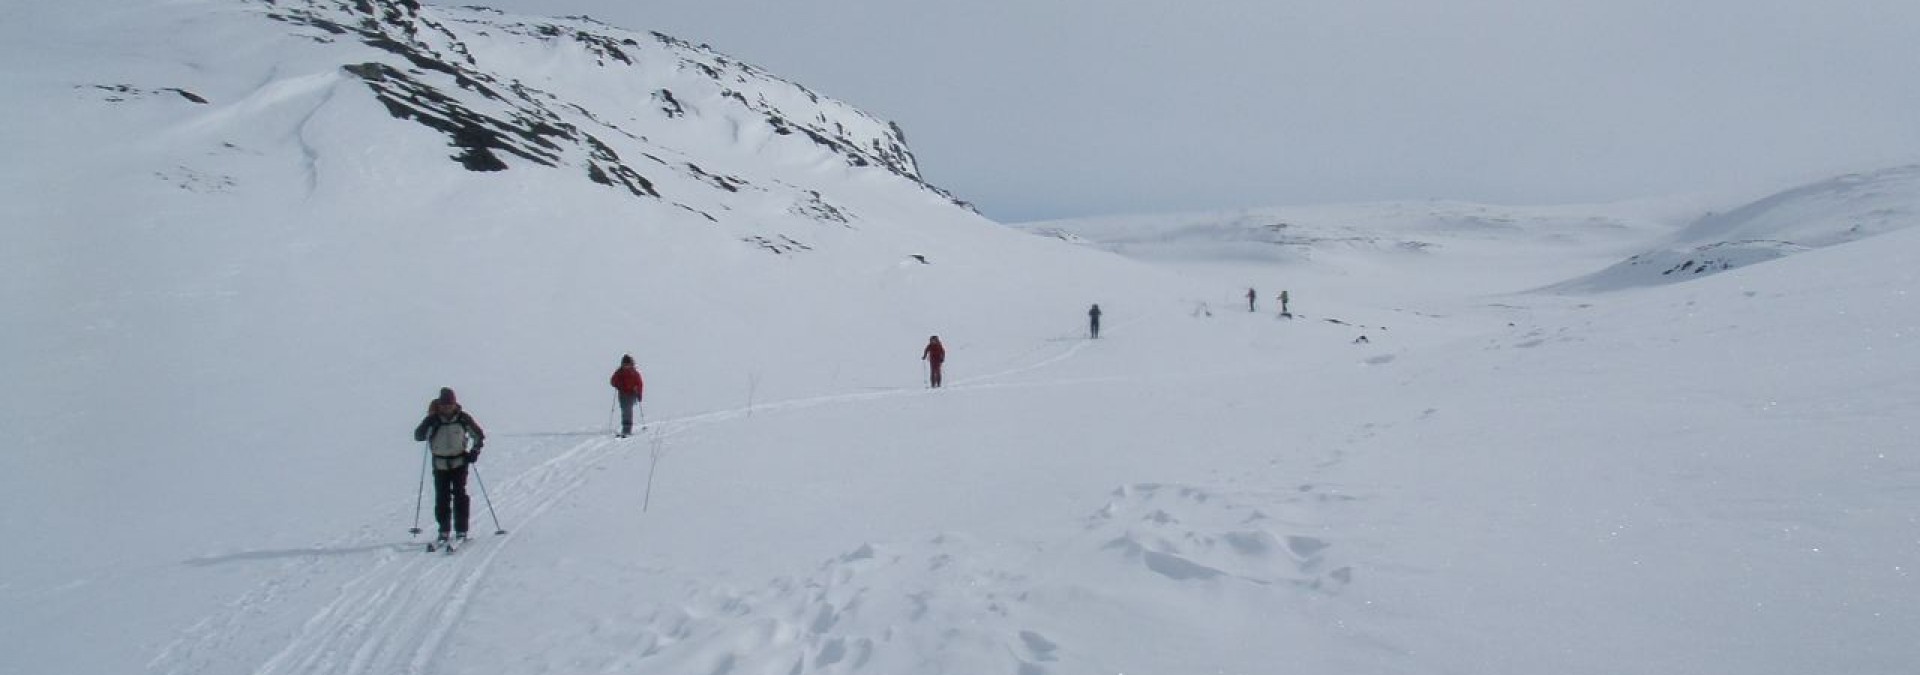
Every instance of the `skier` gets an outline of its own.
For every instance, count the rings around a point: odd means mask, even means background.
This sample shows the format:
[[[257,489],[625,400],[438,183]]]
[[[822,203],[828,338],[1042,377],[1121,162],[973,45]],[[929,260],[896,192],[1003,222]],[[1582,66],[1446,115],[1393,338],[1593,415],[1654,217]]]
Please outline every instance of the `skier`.
[[[1289,295],[1287,291],[1284,290],[1280,292],[1278,297],[1281,307],[1280,315],[1284,317],[1292,317],[1288,308]]]
[[[922,359],[929,362],[929,373],[930,387],[935,388],[941,387],[942,366],[945,356],[945,350],[937,335],[930,336],[928,344],[923,350]]]
[[[438,528],[437,546],[448,545],[450,530],[460,543],[467,539],[469,516],[469,497],[465,488],[469,466],[477,461],[484,443],[484,432],[471,415],[464,411],[457,401],[453,390],[442,387],[438,398],[429,403],[429,412],[414,432],[415,441],[427,442],[432,459],[435,493],[434,512]]]
[[[618,401],[621,411],[621,430],[616,437],[623,438],[629,437],[632,431],[634,407],[642,401],[644,384],[643,379],[631,355],[623,355],[620,365],[610,378],[610,386],[616,389]]]
[[[1097,303],[1092,305],[1088,312],[1090,323],[1090,333],[1092,339],[1097,339],[1099,336],[1101,311]]]
[[[1257,295],[1254,289],[1250,287],[1247,292],[1246,295],[1249,307],[1249,312],[1251,313],[1255,311],[1255,303]]]

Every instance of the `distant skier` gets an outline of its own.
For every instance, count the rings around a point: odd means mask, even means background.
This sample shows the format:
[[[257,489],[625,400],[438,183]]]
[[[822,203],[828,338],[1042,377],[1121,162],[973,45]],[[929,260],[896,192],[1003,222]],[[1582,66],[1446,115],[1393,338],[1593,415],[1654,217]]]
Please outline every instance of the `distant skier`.
[[[1250,313],[1255,311],[1255,303],[1257,295],[1255,289],[1250,287],[1246,294]]]
[[[467,538],[469,518],[469,497],[465,488],[469,466],[478,461],[484,442],[484,432],[471,415],[464,411],[450,388],[441,388],[439,397],[430,402],[428,413],[413,433],[415,440],[427,443],[432,459],[435,493],[434,512],[438,528],[438,544],[443,546],[448,543],[450,531],[461,542]]]
[[[930,387],[937,388],[942,387],[942,367],[945,357],[945,350],[937,335],[929,337],[929,342],[923,350],[922,359],[928,362]]]
[[[623,355],[620,365],[610,378],[610,386],[616,389],[618,401],[621,411],[621,429],[617,437],[622,438],[630,437],[632,431],[634,407],[642,402],[644,385],[642,374],[638,371],[632,355]]]
[[[1278,297],[1281,307],[1280,316],[1287,317],[1291,317],[1292,316],[1288,308],[1289,296],[1288,291],[1284,290],[1280,292]]]
[[[1088,312],[1090,324],[1090,334],[1092,339],[1098,339],[1100,328],[1100,318],[1102,313],[1097,303],[1092,305]]]

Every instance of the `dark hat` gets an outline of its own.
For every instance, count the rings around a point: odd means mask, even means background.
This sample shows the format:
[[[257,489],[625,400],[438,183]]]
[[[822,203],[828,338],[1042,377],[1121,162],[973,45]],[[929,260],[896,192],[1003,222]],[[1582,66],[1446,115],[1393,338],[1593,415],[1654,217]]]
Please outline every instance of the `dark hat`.
[[[443,386],[440,390],[439,396],[436,402],[445,403],[457,403],[454,391],[451,389]]]
[[[628,365],[634,364],[634,358],[629,354],[623,356],[620,363]]]

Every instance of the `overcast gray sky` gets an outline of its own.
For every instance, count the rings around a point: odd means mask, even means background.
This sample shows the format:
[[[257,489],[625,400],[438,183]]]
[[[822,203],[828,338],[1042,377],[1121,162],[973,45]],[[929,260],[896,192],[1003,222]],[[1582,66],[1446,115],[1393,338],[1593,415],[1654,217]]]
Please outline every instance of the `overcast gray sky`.
[[[585,15],[622,28],[657,31],[705,44],[902,125],[928,179],[1002,220],[1396,199],[1446,198],[1506,203],[1576,203],[1702,191],[1768,189],[1848,171],[1920,162],[1920,0],[1055,0],[944,2],[901,0],[456,0],[534,16]]]

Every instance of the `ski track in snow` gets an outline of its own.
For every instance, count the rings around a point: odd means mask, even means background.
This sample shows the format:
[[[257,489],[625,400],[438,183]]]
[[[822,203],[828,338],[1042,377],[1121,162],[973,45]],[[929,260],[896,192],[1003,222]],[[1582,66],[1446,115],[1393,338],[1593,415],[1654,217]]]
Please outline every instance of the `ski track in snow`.
[[[234,663],[234,659],[261,652],[241,647],[250,642],[277,640],[273,635],[255,635],[278,613],[286,612],[278,607],[311,585],[340,576],[337,567],[356,564],[339,556],[307,555],[291,561],[260,584],[228,604],[226,610],[198,621],[148,662],[148,671],[168,675],[244,672],[260,675],[370,675],[430,673],[497,555],[515,540],[513,532],[497,536],[481,534],[455,554],[425,554],[422,543],[392,544],[371,567],[343,582],[338,593],[293,630],[287,643],[262,664]],[[603,459],[627,444],[601,436],[572,446],[522,473],[490,487],[495,511],[515,514],[516,527],[528,527],[555,504],[592,479]],[[784,411],[918,394],[929,390],[905,389],[810,397],[691,415],[647,424],[656,442],[702,426],[727,421],[760,411]],[[1058,353],[1029,364],[961,380],[952,387],[986,386],[994,380],[1047,367],[1077,355],[1089,342],[1079,341]],[[381,535],[367,528],[314,549],[318,551],[377,548]],[[483,525],[494,524],[483,496],[475,495],[473,532],[484,533]],[[485,467],[475,464],[477,475],[469,490],[479,493]]]

